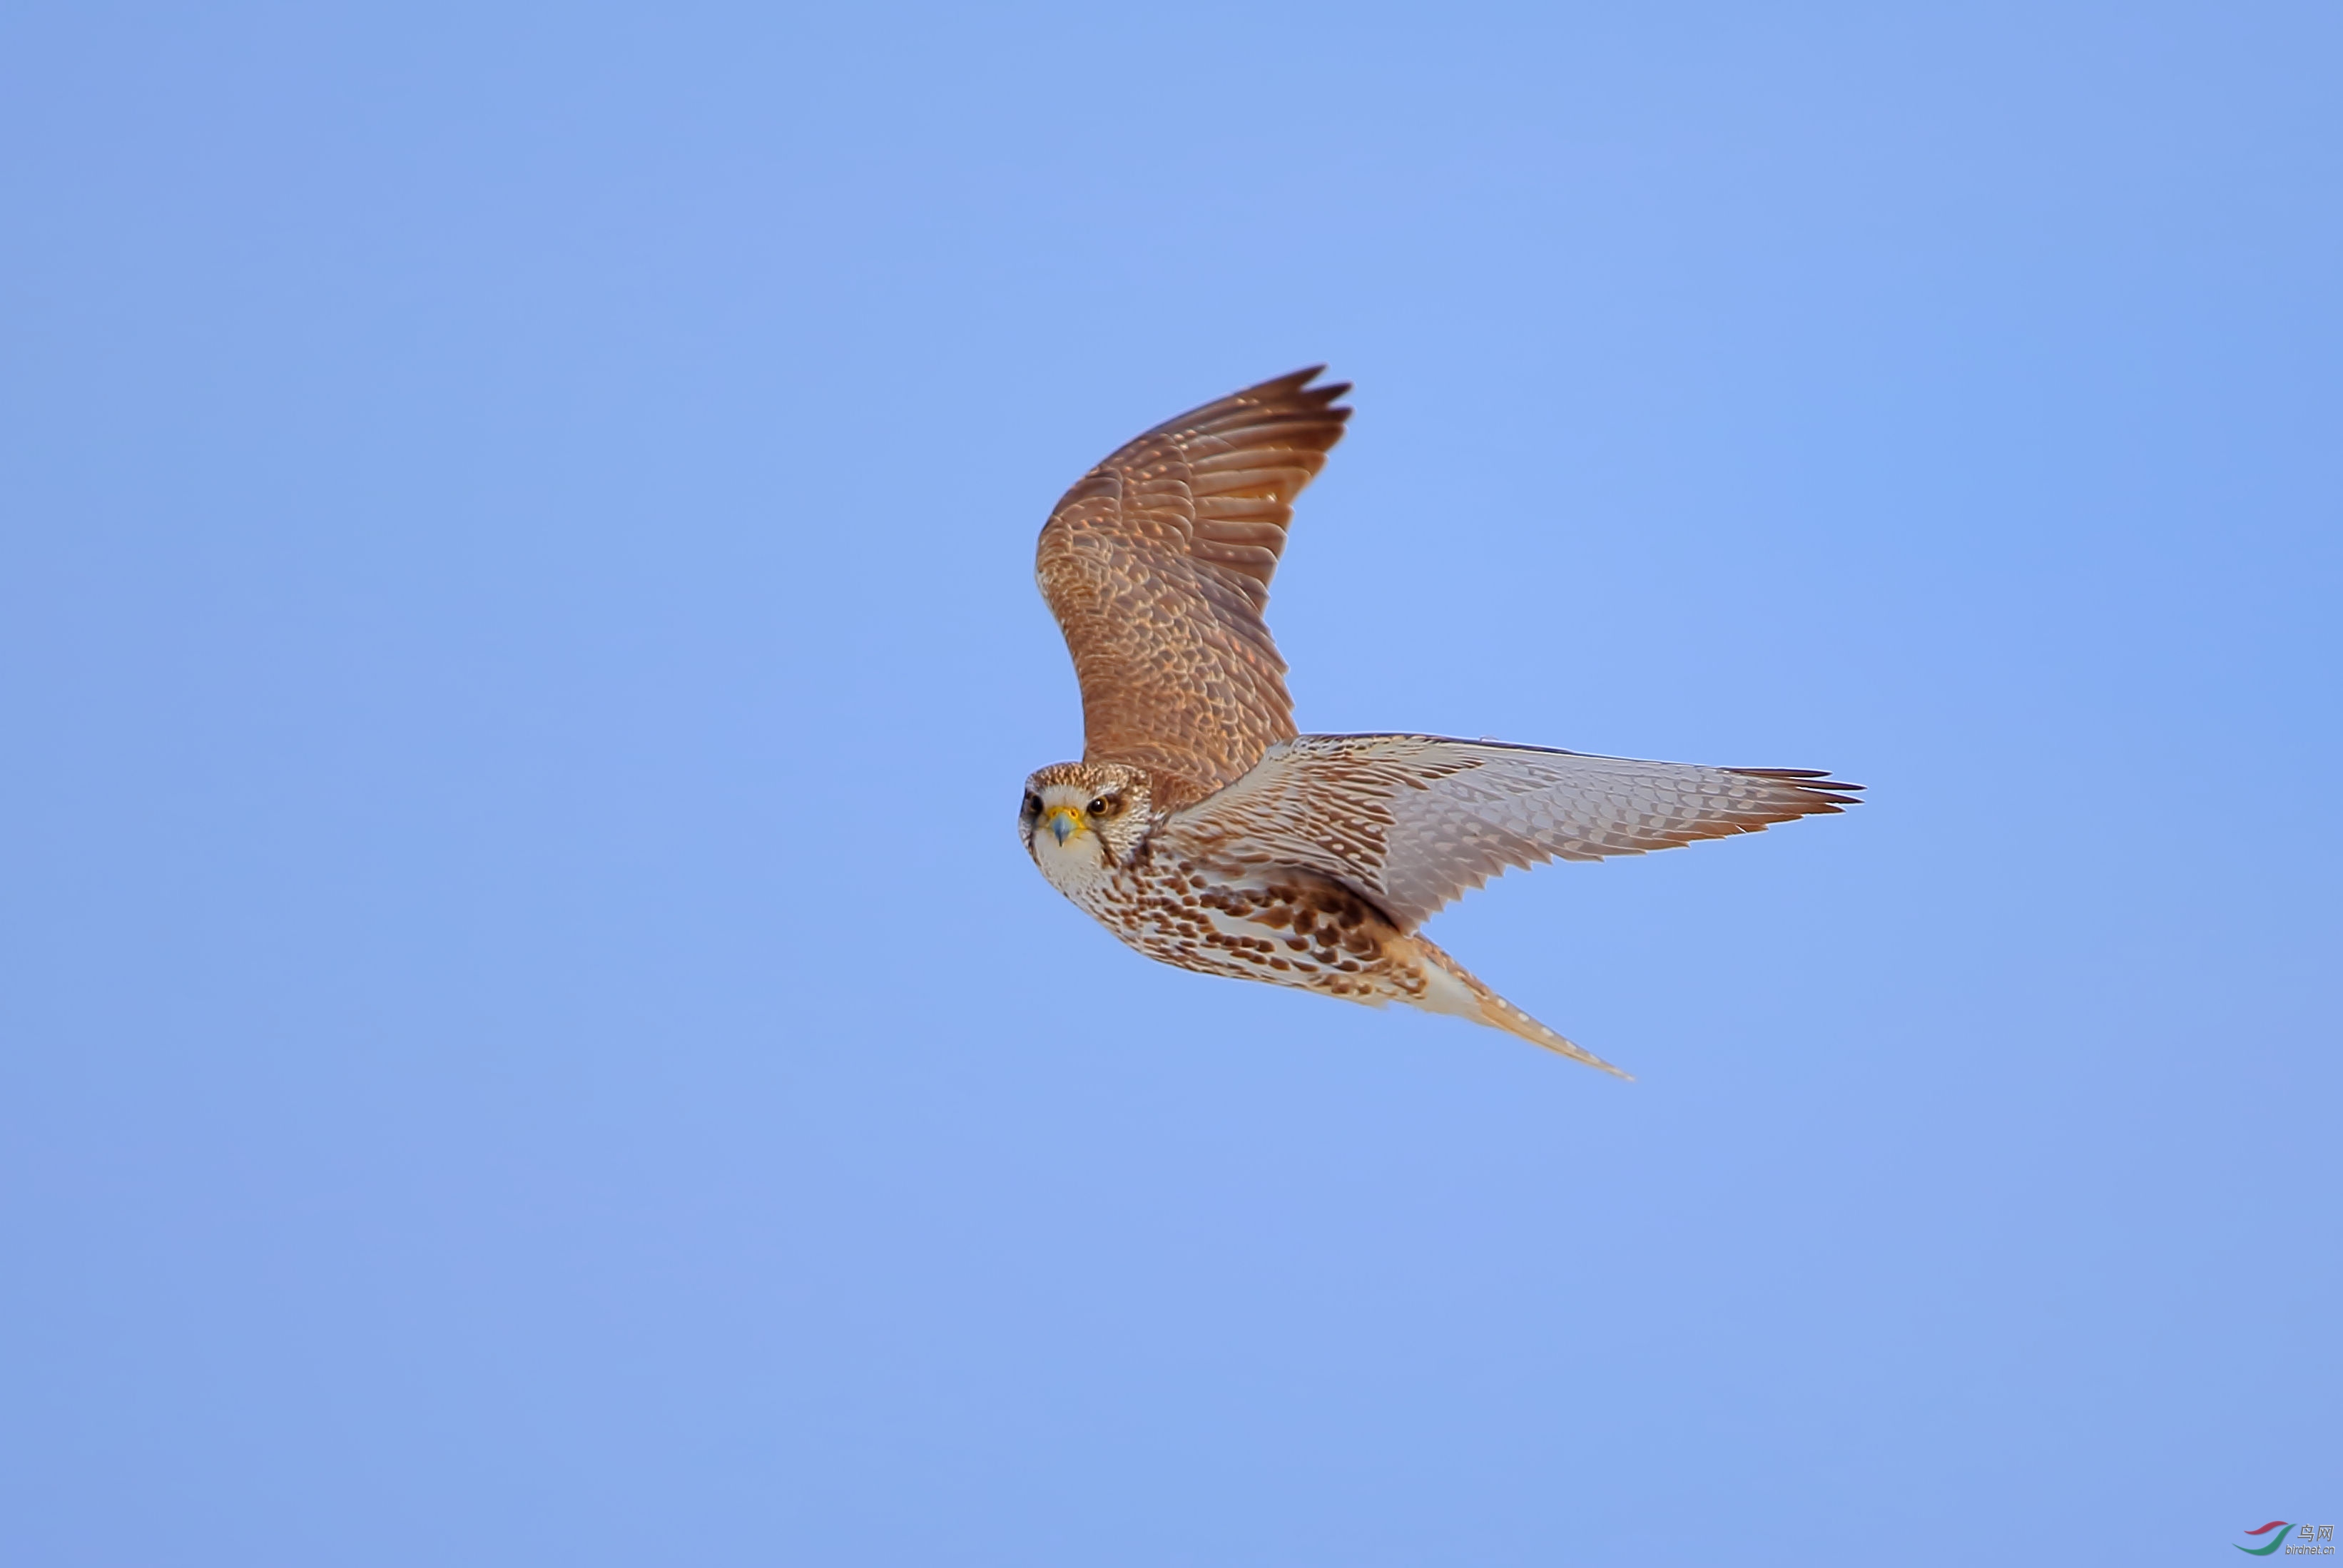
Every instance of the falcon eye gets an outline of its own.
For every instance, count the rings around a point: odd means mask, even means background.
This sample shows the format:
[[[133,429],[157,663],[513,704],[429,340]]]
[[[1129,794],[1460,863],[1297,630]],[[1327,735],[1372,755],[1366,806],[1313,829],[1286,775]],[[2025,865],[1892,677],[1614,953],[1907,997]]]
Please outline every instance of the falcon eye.
[[[1038,797],[1029,791],[1023,798],[1022,810],[1024,814],[1030,816],[1038,815],[1041,809],[1041,804]]]
[[[1120,795],[1108,795],[1095,799],[1089,804],[1089,813],[1095,816],[1110,815],[1120,810],[1122,803]]]

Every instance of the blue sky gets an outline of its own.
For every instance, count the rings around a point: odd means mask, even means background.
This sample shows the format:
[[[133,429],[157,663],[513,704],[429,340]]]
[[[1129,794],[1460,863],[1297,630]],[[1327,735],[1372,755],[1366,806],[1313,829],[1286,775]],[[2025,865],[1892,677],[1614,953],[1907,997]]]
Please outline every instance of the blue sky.
[[[0,25],[0,1557],[45,1564],[893,1563],[1976,1563],[2036,1551],[2194,1563],[2268,1519],[2343,1519],[2335,779],[2343,396],[2343,30],[2330,6],[1202,8],[15,7]],[[1074,682],[1030,576],[1033,533],[1061,488],[1131,432],[1237,386],[1322,359],[1358,385],[1351,435],[1302,505],[1272,608],[1305,729],[1415,729],[1687,761],[1829,768],[1872,789],[1858,812],[1654,857],[1513,876],[1437,919],[1431,934],[1527,1009],[1640,1076],[1624,1086],[1490,1032],[1151,967],[1051,893],[1015,842],[1021,777],[1080,748]]]

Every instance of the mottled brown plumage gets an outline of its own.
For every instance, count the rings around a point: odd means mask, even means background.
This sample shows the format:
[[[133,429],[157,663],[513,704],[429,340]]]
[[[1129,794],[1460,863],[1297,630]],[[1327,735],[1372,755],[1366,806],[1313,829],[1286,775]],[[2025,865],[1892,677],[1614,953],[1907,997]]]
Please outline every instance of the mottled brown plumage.
[[[1141,953],[1187,970],[1294,986],[1373,1006],[1394,1000],[1491,1025],[1610,1071],[1607,1065],[1498,996],[1415,930],[1437,909],[1510,867],[1634,854],[1841,809],[1857,788],[1810,770],[1725,769],[1617,759],[1419,735],[1298,735],[1263,611],[1296,496],[1321,467],[1350,410],[1332,405],[1347,386],[1312,387],[1312,369],[1267,382],[1160,425],[1111,456],[1065,495],[1041,534],[1036,572],[1077,667],[1087,721],[1085,759],[1042,769],[1029,779],[1020,829],[1029,853],[1051,882]]]
[[[1060,499],[1038,541],[1036,574],[1074,659],[1084,706],[1086,760],[1125,762],[1150,769],[1165,809],[1186,803],[1241,777],[1270,745],[1295,734],[1282,660],[1263,618],[1270,584],[1283,548],[1293,499],[1319,471],[1351,411],[1332,406],[1347,384],[1309,387],[1312,369],[1286,376],[1200,407],[1144,433],[1097,466]]]

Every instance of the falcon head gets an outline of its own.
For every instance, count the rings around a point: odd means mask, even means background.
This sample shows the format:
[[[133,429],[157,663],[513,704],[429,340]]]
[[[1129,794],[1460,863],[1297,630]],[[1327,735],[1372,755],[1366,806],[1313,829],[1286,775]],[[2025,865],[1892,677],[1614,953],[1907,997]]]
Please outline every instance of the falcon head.
[[[1117,763],[1060,763],[1037,770],[1026,782],[1020,821],[1021,836],[1031,858],[1053,884],[1064,890],[1093,879],[1126,861],[1142,839],[1151,820],[1151,798],[1147,775],[1141,769]]]

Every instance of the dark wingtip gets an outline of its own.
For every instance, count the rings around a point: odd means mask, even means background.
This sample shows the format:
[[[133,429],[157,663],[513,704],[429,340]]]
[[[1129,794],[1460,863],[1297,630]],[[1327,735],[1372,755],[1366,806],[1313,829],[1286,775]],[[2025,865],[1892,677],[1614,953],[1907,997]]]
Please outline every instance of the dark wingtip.
[[[1844,804],[1860,803],[1852,798],[1865,789],[1864,785],[1831,778],[1827,769],[1763,768],[1729,768],[1722,770],[1742,776],[1785,782],[1818,798],[1835,799],[1835,792],[1848,792]]]
[[[1738,775],[1789,785],[1799,814],[1836,814],[1848,806],[1863,803],[1859,797],[1865,786],[1830,778],[1826,769],[1733,768],[1723,770]]]
[[[1274,393],[1314,402],[1332,415],[1346,418],[1352,411],[1348,407],[1335,408],[1328,406],[1352,390],[1353,383],[1339,381],[1314,387],[1309,384],[1326,371],[1326,365],[1319,364],[1292,372],[1260,384],[1251,390],[1258,394]]]

